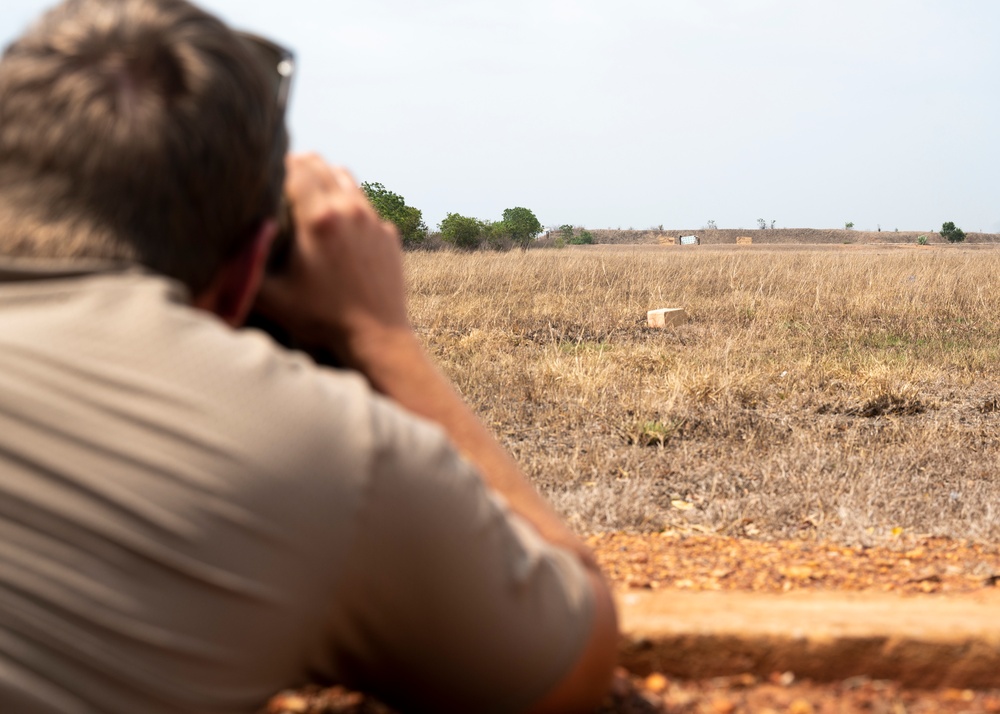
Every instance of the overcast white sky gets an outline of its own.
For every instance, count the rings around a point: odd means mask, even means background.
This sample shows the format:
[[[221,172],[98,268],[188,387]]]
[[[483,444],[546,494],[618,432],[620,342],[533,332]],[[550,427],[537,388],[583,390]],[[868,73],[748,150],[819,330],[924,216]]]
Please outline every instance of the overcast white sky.
[[[497,220],[505,207],[530,207],[545,225],[699,228],[712,218],[721,227],[755,227],[758,217],[783,227],[839,227],[852,220],[858,229],[934,230],[949,219],[968,231],[1000,231],[1000,4],[994,0],[366,0],[206,0],[203,4],[237,26],[270,36],[295,49],[299,62],[291,118],[295,147],[314,150],[351,169],[360,180],[380,181],[420,209],[433,229],[448,211]],[[4,45],[49,3],[43,0],[3,0],[0,40]]]

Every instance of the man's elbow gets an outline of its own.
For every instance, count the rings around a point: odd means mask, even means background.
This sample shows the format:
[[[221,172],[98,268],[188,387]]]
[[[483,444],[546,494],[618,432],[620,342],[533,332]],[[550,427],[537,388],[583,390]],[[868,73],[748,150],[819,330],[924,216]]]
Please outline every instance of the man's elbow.
[[[601,704],[609,689],[617,658],[617,649],[619,636],[616,610],[611,592],[604,579],[598,572],[587,570],[594,598],[594,611],[591,632],[582,653],[570,671],[530,710],[530,714],[571,714],[591,712]]]

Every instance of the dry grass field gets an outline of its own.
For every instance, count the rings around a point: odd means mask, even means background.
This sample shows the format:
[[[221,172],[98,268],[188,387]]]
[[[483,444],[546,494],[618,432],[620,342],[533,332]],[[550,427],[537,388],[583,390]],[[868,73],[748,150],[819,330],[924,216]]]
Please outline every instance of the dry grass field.
[[[844,246],[833,249],[704,246],[695,249],[601,247],[503,253],[409,253],[407,259],[411,318],[432,354],[549,498],[581,533],[615,530],[706,532],[757,538],[818,538],[852,544],[890,543],[901,534],[926,534],[1000,541],[1000,374],[1000,250],[989,247],[875,248]],[[644,326],[647,309],[684,306],[692,319],[685,326],[657,331]]]

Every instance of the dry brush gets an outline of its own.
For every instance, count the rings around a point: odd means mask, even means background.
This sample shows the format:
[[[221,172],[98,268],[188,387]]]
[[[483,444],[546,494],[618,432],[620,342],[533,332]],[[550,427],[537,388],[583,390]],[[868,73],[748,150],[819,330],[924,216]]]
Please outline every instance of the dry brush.
[[[411,317],[429,349],[477,411],[517,457],[530,476],[579,531],[683,529],[767,538],[818,537],[854,543],[890,540],[901,532],[1000,540],[1000,479],[996,474],[1000,412],[1000,293],[993,282],[1000,269],[1000,250],[778,250],[733,248],[724,250],[595,249],[496,254],[414,253],[407,256]],[[684,306],[693,319],[684,326],[659,332],[643,326],[648,308]]]

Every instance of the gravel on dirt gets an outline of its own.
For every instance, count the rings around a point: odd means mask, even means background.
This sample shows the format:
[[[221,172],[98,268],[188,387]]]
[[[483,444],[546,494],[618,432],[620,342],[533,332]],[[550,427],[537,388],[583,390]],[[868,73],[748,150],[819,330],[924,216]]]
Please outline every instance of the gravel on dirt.
[[[960,594],[1000,586],[1000,547],[961,540],[913,537],[899,540],[898,547],[850,547],[814,541],[763,541],[703,535],[690,535],[666,532],[661,534],[606,533],[590,536],[587,541],[614,587],[621,589],[737,590],[768,593],[778,593],[809,589],[889,592],[907,594]]]
[[[954,714],[970,712],[1000,713],[1000,691],[987,692],[951,689],[920,691],[903,689],[895,683],[858,677],[831,684],[817,684],[805,680],[799,681],[790,673],[776,673],[765,679],[747,675],[695,681],[674,680],[657,673],[640,679],[619,668],[616,673],[611,693],[595,714],[842,714],[853,712],[865,712],[871,714]],[[314,689],[283,693],[274,697],[265,714],[397,714],[374,699],[338,687],[328,689]]]

